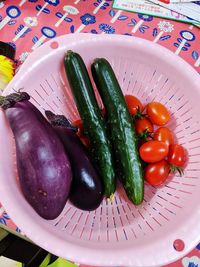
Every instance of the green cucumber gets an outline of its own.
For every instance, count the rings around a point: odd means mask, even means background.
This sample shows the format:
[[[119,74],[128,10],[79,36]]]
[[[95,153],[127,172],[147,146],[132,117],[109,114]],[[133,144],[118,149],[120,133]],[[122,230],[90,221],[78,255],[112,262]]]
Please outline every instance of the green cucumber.
[[[103,59],[96,59],[92,65],[92,74],[97,88],[99,92],[106,110],[107,119],[110,131],[111,140],[113,145],[116,161],[120,166],[120,174],[122,175],[121,179],[125,190],[129,199],[136,205],[138,205],[142,203],[144,196],[144,183],[142,165],[139,155],[137,144],[137,138],[130,114],[129,114],[122,91],[113,70],[111,66],[107,60],[102,58]]]
[[[101,111],[98,105],[91,82],[89,75],[83,60],[80,55],[72,51],[68,51],[66,55],[64,60],[65,70],[71,89],[73,95],[81,118],[83,122],[84,130],[85,134],[89,137],[91,145],[91,153],[98,170],[99,170],[99,174],[102,178],[104,185],[104,193],[106,197],[111,198],[114,193],[116,189],[116,180],[114,168],[114,162],[112,154],[111,146],[107,131],[106,124],[102,116]]]

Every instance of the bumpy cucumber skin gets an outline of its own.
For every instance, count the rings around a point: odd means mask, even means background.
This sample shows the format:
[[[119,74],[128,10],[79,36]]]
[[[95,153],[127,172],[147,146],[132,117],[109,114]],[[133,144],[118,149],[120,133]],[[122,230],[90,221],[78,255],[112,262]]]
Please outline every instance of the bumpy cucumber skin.
[[[122,175],[121,179],[125,190],[129,199],[136,205],[141,204],[144,198],[144,183],[142,166],[141,161],[139,155],[137,144],[137,138],[135,130],[133,125],[132,120],[127,108],[122,91],[113,70],[111,66],[107,60],[102,58],[103,59],[96,59],[92,65],[92,73],[95,83],[100,94],[106,110],[107,118],[110,131],[111,140],[113,145],[116,159],[116,164],[120,166],[120,174]]]
[[[103,118],[95,96],[93,88],[85,65],[80,55],[69,50],[66,55],[64,60],[65,70],[76,104],[78,110],[84,126],[84,130],[85,134],[89,137],[91,144],[91,153],[95,162],[100,175],[102,177],[104,185],[104,193],[106,197],[110,198],[114,193],[116,189],[116,180],[114,168],[114,162],[112,154],[111,145],[109,140],[105,122]]]

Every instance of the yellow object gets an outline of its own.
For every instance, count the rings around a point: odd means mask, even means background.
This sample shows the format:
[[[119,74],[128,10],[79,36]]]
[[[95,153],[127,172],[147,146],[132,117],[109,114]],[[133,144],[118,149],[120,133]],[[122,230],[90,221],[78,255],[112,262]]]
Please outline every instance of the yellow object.
[[[70,262],[61,258],[59,258],[54,262],[52,264],[48,264],[50,260],[51,256],[49,253],[39,267],[48,267],[46,266],[51,267],[78,267],[77,265]]]
[[[14,64],[11,60],[6,57],[2,55],[0,55],[0,90],[2,90],[3,91],[8,83],[10,82],[14,75]]]
[[[61,258],[59,258],[54,262],[52,264],[48,264],[50,260],[50,254],[48,254],[43,261],[39,267],[78,267],[77,265],[70,262]],[[16,262],[16,266],[18,267],[22,267],[23,265],[22,263]]]
[[[78,266],[68,261],[61,258],[58,258],[55,262],[47,266],[50,267],[78,267]]]

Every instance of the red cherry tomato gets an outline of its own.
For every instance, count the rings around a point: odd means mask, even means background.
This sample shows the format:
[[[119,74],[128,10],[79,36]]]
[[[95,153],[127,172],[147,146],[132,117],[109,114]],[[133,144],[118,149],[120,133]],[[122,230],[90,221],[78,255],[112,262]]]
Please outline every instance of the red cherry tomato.
[[[85,136],[81,136],[80,139],[83,144],[87,147],[91,146],[90,145],[90,140]]]
[[[158,162],[149,164],[145,169],[144,173],[144,177],[147,182],[152,185],[155,186],[161,185],[167,178],[170,172],[170,166],[166,160],[163,160]]]
[[[167,145],[163,142],[162,142],[155,140],[153,141],[149,141],[145,143],[140,147],[139,151],[140,157],[141,157],[143,161],[150,163],[158,162],[162,160],[167,156],[169,149],[168,145]]]
[[[133,115],[137,114],[138,110],[142,111],[143,110],[143,106],[139,99],[132,95],[125,95],[125,100],[128,107],[129,112],[132,116]]]
[[[168,161],[169,163],[178,167],[183,167],[184,163],[185,165],[186,159],[186,152],[182,145],[176,144],[174,144],[169,146]]]
[[[77,119],[79,120],[74,121],[73,125],[76,127],[78,127],[78,131],[77,134],[83,144],[87,147],[91,146],[90,145],[90,140],[86,137],[84,132],[83,123],[81,119]]]
[[[154,140],[160,141],[166,143],[168,146],[174,144],[174,137],[171,131],[166,127],[161,127],[157,129],[154,134]]]
[[[135,128],[137,133],[140,134],[144,133],[145,131],[151,133],[149,132],[153,132],[153,125],[147,118],[143,117],[142,118],[138,118],[135,122]]]
[[[162,126],[166,124],[170,119],[170,115],[169,112],[166,107],[162,104],[158,102],[152,102],[147,105],[147,111],[146,109],[149,118],[153,124],[160,126]]]
[[[74,120],[73,125],[78,128],[78,130],[77,134],[79,137],[84,136],[84,131],[83,124],[81,119],[79,119],[75,121]]]
[[[106,111],[105,108],[102,108],[101,111],[103,117],[107,116],[106,115]]]

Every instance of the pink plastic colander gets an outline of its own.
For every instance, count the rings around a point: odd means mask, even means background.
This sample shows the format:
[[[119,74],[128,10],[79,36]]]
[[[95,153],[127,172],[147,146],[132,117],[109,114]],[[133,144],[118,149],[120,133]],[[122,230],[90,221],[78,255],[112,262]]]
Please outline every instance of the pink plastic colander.
[[[168,107],[171,113],[171,120],[168,126],[175,134],[178,142],[186,148],[188,153],[188,161],[183,177],[171,176],[165,184],[157,189],[145,184],[145,201],[137,207],[128,201],[123,189],[119,186],[112,203],[105,200],[99,208],[92,212],[87,212],[77,209],[68,202],[60,216],[51,222],[40,218],[25,200],[20,190],[17,180],[15,153],[13,138],[3,112],[0,110],[0,138],[1,142],[0,163],[0,200],[13,220],[33,242],[53,253],[64,258],[81,263],[102,266],[159,266],[174,261],[184,255],[196,245],[200,239],[200,203],[199,199],[200,187],[200,116],[199,112],[200,98],[200,77],[186,62],[163,47],[141,39],[124,36],[79,34],[75,34],[60,37],[46,43],[29,56],[5,92],[5,95],[21,88],[32,96],[31,100],[43,113],[47,108],[58,114],[64,114],[72,121],[76,120],[79,116],[66,81],[63,64],[64,53],[70,49],[80,53],[89,69],[94,57],[106,57],[114,68],[124,93],[136,95],[144,103],[155,100],[161,102]]]

